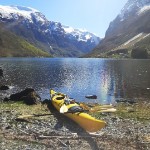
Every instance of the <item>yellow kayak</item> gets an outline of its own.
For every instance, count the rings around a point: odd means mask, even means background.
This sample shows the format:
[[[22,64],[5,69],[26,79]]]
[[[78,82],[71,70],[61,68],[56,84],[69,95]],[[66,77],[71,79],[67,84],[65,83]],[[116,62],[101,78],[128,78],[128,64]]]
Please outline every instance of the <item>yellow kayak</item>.
[[[107,123],[101,120],[96,119],[85,112],[84,111],[83,109],[79,104],[72,100],[68,99],[66,99],[66,95],[62,93],[56,92],[54,90],[50,90],[50,94],[53,106],[60,112],[61,111],[60,109],[65,105],[66,108],[67,106],[67,112],[66,112],[63,114],[74,121],[84,129],[89,132],[95,132],[103,128],[103,126],[104,128],[106,124]]]

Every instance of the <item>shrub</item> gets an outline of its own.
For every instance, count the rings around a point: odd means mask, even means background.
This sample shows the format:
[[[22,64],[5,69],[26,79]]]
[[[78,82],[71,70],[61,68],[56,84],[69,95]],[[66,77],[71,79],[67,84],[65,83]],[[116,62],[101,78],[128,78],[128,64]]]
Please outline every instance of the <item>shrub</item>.
[[[132,48],[131,55],[132,58],[143,59],[147,59],[148,57],[148,53],[146,49],[138,48],[134,48],[133,50]]]

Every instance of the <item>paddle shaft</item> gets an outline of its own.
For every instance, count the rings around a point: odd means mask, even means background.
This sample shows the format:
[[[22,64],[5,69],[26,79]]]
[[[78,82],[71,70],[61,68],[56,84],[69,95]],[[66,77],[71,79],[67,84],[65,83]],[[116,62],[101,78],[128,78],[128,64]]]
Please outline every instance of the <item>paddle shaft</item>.
[[[52,114],[33,114],[33,116],[37,117],[42,116],[53,115],[55,114],[50,113]]]
[[[28,115],[24,115],[17,117],[21,119],[23,118],[32,117],[37,117],[44,116],[53,115],[57,113],[50,113],[48,114],[38,114]],[[77,113],[90,112],[96,112],[96,111],[92,110],[94,111],[90,110],[92,111],[88,110],[83,110],[85,111],[78,111],[74,112],[72,111],[64,112],[63,114],[73,113]],[[115,112],[117,110],[115,109],[107,109],[103,110],[98,111],[98,109],[97,112]],[[58,114],[60,114],[59,112]]]
[[[46,116],[51,115],[60,114],[58,111],[57,113],[43,114],[37,114],[27,115],[23,115],[16,118],[22,119],[22,118],[35,117]],[[75,113],[73,112],[64,112],[63,114],[71,113]]]

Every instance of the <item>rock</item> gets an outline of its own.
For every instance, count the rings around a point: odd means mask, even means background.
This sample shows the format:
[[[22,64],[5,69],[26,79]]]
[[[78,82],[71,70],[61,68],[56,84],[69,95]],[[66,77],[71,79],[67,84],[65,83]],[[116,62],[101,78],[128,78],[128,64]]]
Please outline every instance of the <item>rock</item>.
[[[111,119],[114,123],[115,122],[119,119],[116,117],[111,117]]]
[[[3,101],[3,102],[7,102],[11,100],[9,98],[5,97]]]
[[[11,129],[11,126],[9,125],[5,127],[6,130]]]
[[[41,99],[39,95],[34,91],[28,94],[28,95],[21,98],[21,99],[25,104],[30,105],[36,104],[40,103]]]
[[[95,95],[86,95],[85,97],[89,99],[97,99],[97,96]]]
[[[130,104],[135,104],[136,102],[136,101],[131,99],[130,101],[130,99],[126,101]]]
[[[56,111],[56,109],[53,105],[51,100],[45,99],[42,103],[42,104],[46,104],[49,110],[54,111],[52,112]]]
[[[50,100],[48,99],[46,99],[42,101],[42,104],[49,104],[50,102]]]
[[[128,101],[124,99],[116,99],[116,102],[119,103],[121,102],[126,103]]]
[[[0,67],[0,77],[3,77],[3,71]]]
[[[132,104],[136,103],[136,101],[131,99],[116,99],[116,102],[119,103],[119,102]]]
[[[127,107],[127,111],[130,112],[128,113],[135,112],[134,108],[130,107]]]
[[[30,88],[26,88],[26,89],[22,91],[15,94],[13,94],[10,96],[10,100],[15,101],[21,101],[21,98],[28,95],[30,93],[34,91],[34,89]]]
[[[0,90],[8,90],[10,88],[8,86],[4,85],[3,84],[0,88]]]
[[[10,100],[15,101],[23,101],[25,104],[30,105],[36,104],[40,102],[41,101],[41,97],[33,90],[35,89],[29,88],[26,89],[18,93],[14,94],[13,93],[10,97]]]

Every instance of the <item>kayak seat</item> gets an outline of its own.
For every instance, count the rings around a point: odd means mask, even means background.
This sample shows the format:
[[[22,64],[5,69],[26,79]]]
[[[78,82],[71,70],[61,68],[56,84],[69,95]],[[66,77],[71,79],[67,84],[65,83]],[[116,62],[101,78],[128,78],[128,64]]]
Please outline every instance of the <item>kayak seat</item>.
[[[74,113],[79,112],[84,112],[84,109],[82,107],[78,106],[74,106],[70,108],[69,107],[68,112]]]
[[[75,102],[75,100],[73,99],[65,99],[64,104],[69,105],[70,104],[74,104]]]
[[[65,98],[65,96],[59,96],[61,97],[57,97],[56,100],[61,100]]]

